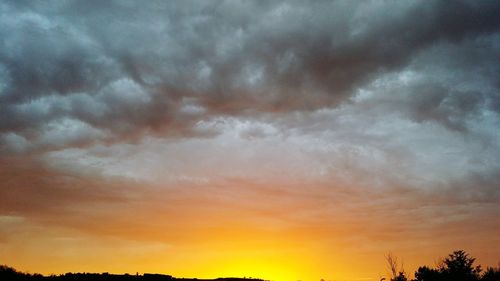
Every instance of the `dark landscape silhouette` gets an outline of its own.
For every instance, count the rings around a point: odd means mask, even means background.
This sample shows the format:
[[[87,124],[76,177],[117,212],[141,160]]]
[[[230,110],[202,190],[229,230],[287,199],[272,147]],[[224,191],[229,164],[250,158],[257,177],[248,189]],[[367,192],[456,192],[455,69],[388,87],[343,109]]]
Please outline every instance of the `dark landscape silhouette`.
[[[20,272],[11,267],[4,265],[0,265],[0,280],[4,281],[11,280],[15,281],[34,280],[41,280],[74,281],[124,281],[131,280],[138,281],[136,280],[145,281],[244,281],[267,281],[262,279],[250,278],[236,278],[232,277],[226,278],[206,279],[192,278],[177,278],[170,275],[146,273],[142,274],[113,274],[105,272],[106,273],[67,273],[59,275],[53,275],[45,276],[37,273],[33,274]]]
[[[421,266],[416,270],[414,279],[409,279],[402,265],[400,267],[396,257],[390,254],[386,258],[388,264],[391,277],[387,278],[384,277],[380,280],[393,281],[496,281],[500,281],[500,267],[487,267],[484,271],[480,265],[474,265],[475,259],[463,250],[454,251],[454,252],[438,262],[435,267]],[[139,280],[144,281],[250,281],[266,281],[262,279],[250,278],[237,278],[233,277],[225,278],[208,279],[188,278],[178,278],[170,275],[145,273],[132,275],[132,274],[89,273],[69,273],[58,275],[45,276],[37,273],[33,274],[20,272],[13,268],[6,265],[0,265],[0,280],[11,281],[51,280],[58,281],[135,281]]]

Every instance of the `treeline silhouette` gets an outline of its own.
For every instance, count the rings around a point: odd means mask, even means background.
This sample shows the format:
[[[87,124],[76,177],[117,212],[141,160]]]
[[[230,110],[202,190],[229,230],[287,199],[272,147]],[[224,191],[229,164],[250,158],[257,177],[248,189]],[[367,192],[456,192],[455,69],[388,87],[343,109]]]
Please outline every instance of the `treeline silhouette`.
[[[500,281],[500,264],[498,268],[488,267],[484,272],[480,265],[474,266],[475,259],[462,250],[458,250],[449,255],[445,258],[439,261],[435,267],[422,266],[417,269],[414,275],[416,277],[410,281]],[[386,258],[392,275],[391,281],[407,281],[409,280],[402,266],[398,270],[398,265],[397,258],[389,254]]]
[[[419,267],[415,273],[415,278],[410,280],[407,275],[402,266],[400,267],[397,259],[392,254],[386,257],[392,276],[389,281],[500,281],[500,266],[496,268],[489,267],[484,271],[480,265],[474,266],[475,259],[467,254],[463,249],[452,253],[442,260],[434,267],[423,266]],[[7,281],[266,281],[261,279],[247,278],[240,278],[194,279],[172,277],[171,275],[155,274],[149,274],[147,273],[140,275],[121,274],[123,275],[104,273],[68,273],[60,275],[56,275],[44,276],[40,274],[32,274],[20,272],[11,267],[4,265],[0,265],[0,281]],[[386,280],[385,277],[380,280]]]
[[[187,278],[177,278],[170,275],[145,273],[140,275],[122,274],[96,273],[69,273],[58,275],[45,276],[37,273],[33,274],[20,272],[11,267],[4,265],[0,265],[0,280],[3,281],[268,281],[266,280],[251,278],[225,278],[209,279]]]

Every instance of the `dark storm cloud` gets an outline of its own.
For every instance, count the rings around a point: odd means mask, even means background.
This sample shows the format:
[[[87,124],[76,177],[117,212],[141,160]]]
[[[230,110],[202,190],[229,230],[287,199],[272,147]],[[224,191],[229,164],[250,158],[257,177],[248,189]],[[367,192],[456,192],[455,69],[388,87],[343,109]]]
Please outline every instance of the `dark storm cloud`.
[[[434,121],[452,130],[467,131],[468,121],[479,118],[487,112],[495,114],[499,113],[498,101],[500,100],[498,75],[500,68],[495,54],[498,53],[498,35],[492,35],[463,40],[460,44],[454,44],[450,42],[439,42],[414,56],[407,66],[395,72],[381,77],[365,89],[377,93],[372,97],[365,100],[365,107],[369,107],[373,110],[383,108],[383,112],[394,111],[400,111],[416,122]]]
[[[55,147],[124,138],[137,138],[150,133],[183,136],[212,134],[193,129],[197,121],[220,115],[253,116],[260,113],[275,113],[333,107],[353,96],[356,90],[384,74],[419,64],[418,58],[426,59],[430,65],[435,58],[431,52],[435,46],[445,46],[442,52],[463,46],[473,46],[471,50],[448,54],[449,62],[459,58],[463,63],[451,69],[444,63],[445,71],[459,71],[470,67],[485,72],[485,84],[458,91],[446,86],[423,83],[405,100],[415,119],[449,120],[472,108],[488,108],[498,112],[498,80],[494,72],[498,70],[499,3],[495,1],[414,2],[372,3],[347,1],[331,2],[236,2],[232,1],[149,3],[100,1],[36,2],[16,2],[1,4],[0,35],[2,39],[0,51],[0,131],[3,143],[20,151],[35,147]],[[471,53],[478,52],[482,40],[489,44],[478,59],[463,60]],[[434,106],[443,102],[447,96],[446,110],[435,110]],[[463,121],[450,122],[452,127],[461,128]]]

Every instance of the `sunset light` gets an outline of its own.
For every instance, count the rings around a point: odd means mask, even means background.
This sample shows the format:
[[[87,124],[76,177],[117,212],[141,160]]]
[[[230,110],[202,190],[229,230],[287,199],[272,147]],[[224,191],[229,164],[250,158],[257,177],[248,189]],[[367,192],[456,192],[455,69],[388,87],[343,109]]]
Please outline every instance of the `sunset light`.
[[[43,1],[0,1],[0,280],[35,281],[214,281],[243,281],[249,279],[287,281],[499,281],[500,270],[500,1],[481,0],[333,1],[147,0],[51,0]]]

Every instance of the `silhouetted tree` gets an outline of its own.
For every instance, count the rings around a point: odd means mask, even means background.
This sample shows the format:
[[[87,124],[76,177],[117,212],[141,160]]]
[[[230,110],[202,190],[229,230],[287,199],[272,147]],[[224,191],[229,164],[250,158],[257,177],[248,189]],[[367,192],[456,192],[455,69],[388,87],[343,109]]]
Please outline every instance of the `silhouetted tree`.
[[[399,272],[397,276],[390,280],[395,281],[406,281],[408,280],[404,272]]]
[[[488,280],[484,278],[495,278],[495,274],[494,270],[486,275],[481,276],[481,266],[474,266],[475,258],[471,257],[463,250],[455,251],[440,262],[436,270],[426,266],[420,267],[415,273],[415,281],[481,281]],[[493,279],[491,280],[499,281],[500,279]]]
[[[436,281],[443,280],[441,274],[437,269],[433,269],[426,266],[423,266],[418,268],[418,269],[415,273],[415,281]]]
[[[392,276],[391,281],[407,281],[407,277],[406,277],[402,262],[401,261],[401,266],[399,266],[398,258],[391,253],[390,253],[386,255],[386,260],[388,264],[388,266]]]
[[[484,272],[481,278],[481,281],[499,281],[500,279],[500,265],[498,268],[494,268],[490,267]]]
[[[470,257],[464,250],[460,250],[454,252],[447,257],[443,261],[444,266],[440,269],[444,274],[446,276],[446,280],[461,281],[471,281],[480,280],[481,267],[479,266],[474,267],[473,265],[476,258]]]
[[[26,276],[23,274],[17,271],[13,268],[5,265],[0,265],[0,280],[12,280],[14,281],[27,280]]]

